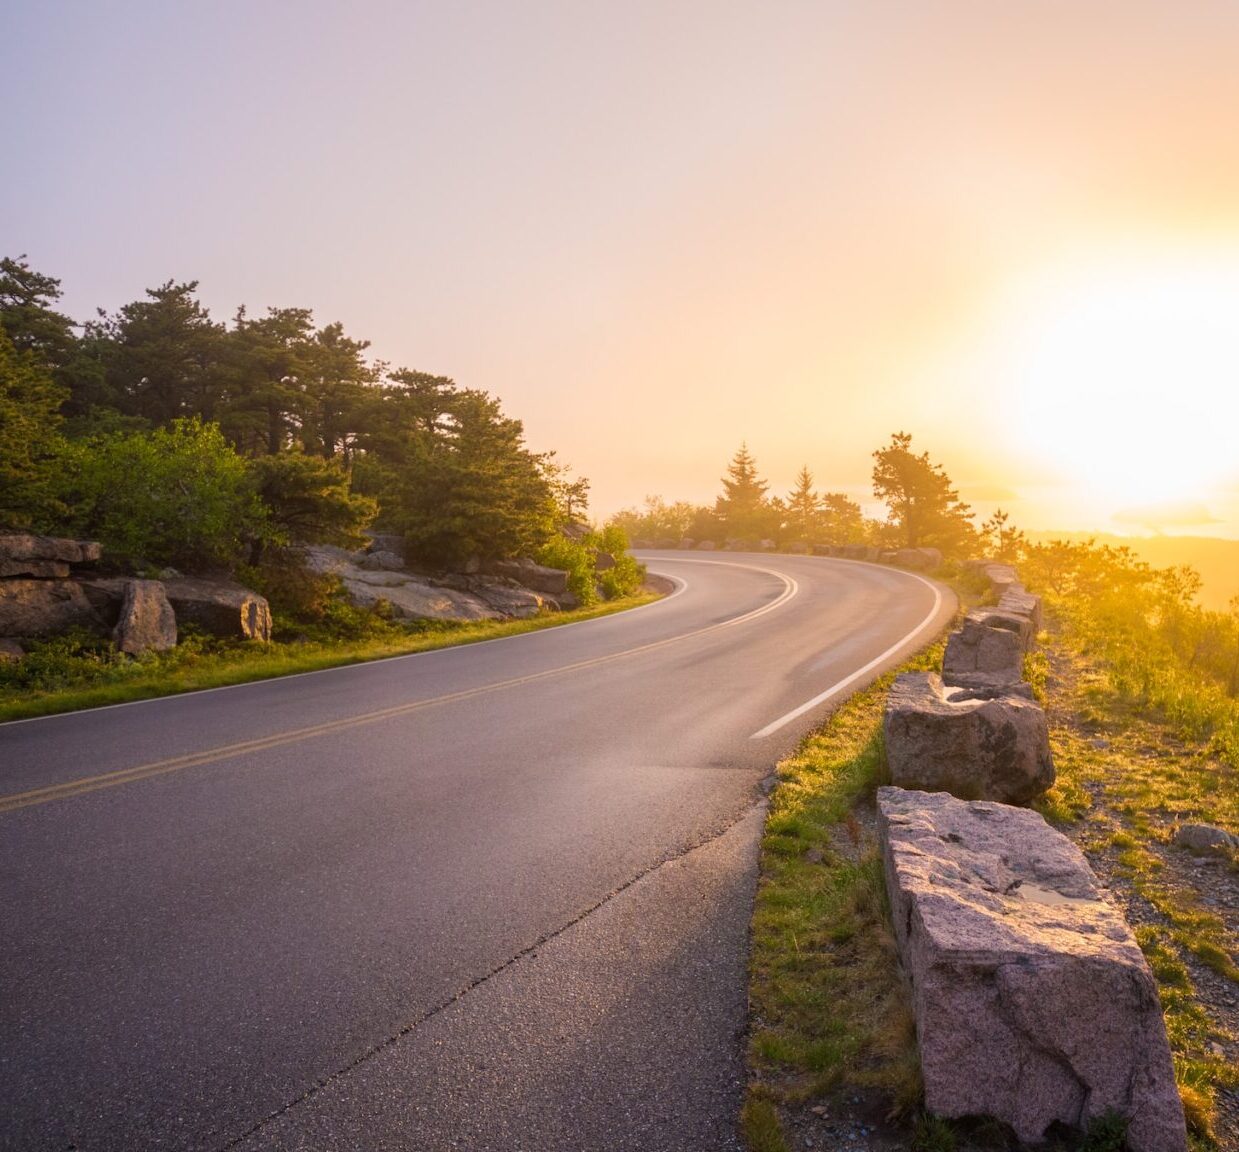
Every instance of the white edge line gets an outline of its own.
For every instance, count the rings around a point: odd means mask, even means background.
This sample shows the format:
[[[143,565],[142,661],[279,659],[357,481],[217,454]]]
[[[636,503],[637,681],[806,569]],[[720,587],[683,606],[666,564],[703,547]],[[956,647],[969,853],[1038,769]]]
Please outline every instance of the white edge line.
[[[874,670],[918,637],[936,618],[943,600],[940,588],[932,582],[914,573],[900,571],[899,575],[907,576],[924,584],[934,592],[934,604],[928,615],[910,632],[873,660],[850,675],[801,705],[785,714],[752,735],[750,740],[759,740],[770,736],[807,712],[822,704]]]
[[[626,616],[665,604],[688,589],[688,582],[682,578],[665,573],[653,573],[678,584],[674,591],[652,602],[587,620],[578,620],[508,636],[451,645],[425,651],[388,656],[299,673],[276,675],[239,683],[175,693],[154,697],[0,722],[0,730],[19,725],[61,720],[116,709],[166,703],[205,694],[223,692],[307,677],[346,672],[359,667],[434,656],[466,649],[517,640],[549,632],[559,632],[574,627]]]

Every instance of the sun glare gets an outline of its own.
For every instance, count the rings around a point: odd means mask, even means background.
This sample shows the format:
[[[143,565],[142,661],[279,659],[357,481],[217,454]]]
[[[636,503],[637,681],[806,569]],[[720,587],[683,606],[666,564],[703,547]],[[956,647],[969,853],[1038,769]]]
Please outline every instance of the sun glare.
[[[1029,452],[1054,470],[1061,482],[1078,489],[1081,505],[1107,517],[1131,507],[1192,501],[1206,503],[1239,473],[1235,443],[1239,420],[1239,259],[1212,258],[1116,262],[1103,270],[1054,277],[1039,285],[1033,301],[1024,300],[1014,345],[1015,401],[1021,424],[1018,435]]]

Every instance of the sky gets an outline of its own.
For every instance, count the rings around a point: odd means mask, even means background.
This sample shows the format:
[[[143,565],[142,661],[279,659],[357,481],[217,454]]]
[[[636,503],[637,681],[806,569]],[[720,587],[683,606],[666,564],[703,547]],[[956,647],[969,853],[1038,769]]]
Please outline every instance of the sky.
[[[1001,503],[1028,529],[1168,530],[1239,537],[1239,20],[1239,4],[1218,2],[710,2],[335,3],[214,0],[208,4],[5,0],[0,65],[8,94],[0,201],[0,250],[64,281],[63,309],[80,318],[121,305],[167,279],[195,279],[217,319],[270,306],[304,306],[371,343],[375,356],[497,394],[536,450],[553,450],[592,482],[592,513],[600,517],[649,495],[712,502],[726,463],[743,440],[777,493],[807,464],[821,488],[866,497],[872,451],[901,429],[939,461],[982,515]]]

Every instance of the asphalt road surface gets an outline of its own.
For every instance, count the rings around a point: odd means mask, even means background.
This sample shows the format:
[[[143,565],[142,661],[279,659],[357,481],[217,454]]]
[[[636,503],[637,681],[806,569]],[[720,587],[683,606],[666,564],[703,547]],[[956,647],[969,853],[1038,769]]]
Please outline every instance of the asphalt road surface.
[[[0,726],[0,1148],[28,1152],[113,1149],[398,1149],[671,1151],[734,1149],[742,1088],[746,950],[766,779],[777,760],[839,700],[938,632],[955,609],[951,595],[910,573],[842,561],[780,556],[645,554],[651,569],[676,580],[674,595],[631,612],[520,637],[279,680]]]

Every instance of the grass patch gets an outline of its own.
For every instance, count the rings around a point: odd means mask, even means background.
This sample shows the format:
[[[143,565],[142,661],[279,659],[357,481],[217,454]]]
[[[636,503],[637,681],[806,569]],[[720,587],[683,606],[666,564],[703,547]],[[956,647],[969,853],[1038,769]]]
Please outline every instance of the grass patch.
[[[659,594],[645,593],[600,605],[517,621],[384,623],[371,634],[357,639],[305,638],[262,644],[240,641],[221,641],[188,631],[176,648],[166,653],[149,653],[134,659],[115,651],[109,643],[82,636],[68,636],[36,645],[19,664],[0,666],[0,722],[251,682],[528,633],[619,612],[660,599]]]
[[[777,1105],[799,1103],[838,1088],[878,1089],[896,1114],[912,1114],[922,1095],[913,1016],[899,972],[880,859],[872,829],[874,792],[887,779],[880,724],[892,672],[844,704],[779,767],[763,840],[750,965],[750,1001],[753,1020],[749,1056],[755,1080],[745,1112],[778,1121]],[[938,643],[899,670],[936,669],[943,647]],[[750,1148],[781,1146],[755,1143],[750,1135]]]
[[[1192,707],[1182,700],[1178,718],[1132,696],[1126,683],[1068,628],[1045,639],[1059,674],[1051,679],[1052,742],[1059,779],[1038,805],[1048,819],[1068,827],[1089,854],[1105,853],[1118,883],[1148,904],[1157,915],[1154,922],[1139,925],[1134,932],[1157,981],[1181,1095],[1195,1148],[1214,1149],[1217,1091],[1239,1086],[1239,1069],[1231,1068],[1214,1046],[1225,1037],[1200,998],[1187,961],[1188,957],[1239,984],[1236,935],[1223,917],[1202,905],[1199,893],[1167,866],[1178,850],[1167,843],[1177,822],[1198,820],[1234,829],[1239,826],[1239,771],[1215,742],[1185,730],[1180,717]]]

